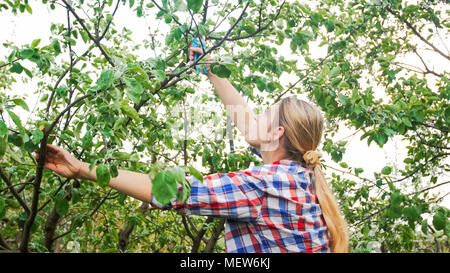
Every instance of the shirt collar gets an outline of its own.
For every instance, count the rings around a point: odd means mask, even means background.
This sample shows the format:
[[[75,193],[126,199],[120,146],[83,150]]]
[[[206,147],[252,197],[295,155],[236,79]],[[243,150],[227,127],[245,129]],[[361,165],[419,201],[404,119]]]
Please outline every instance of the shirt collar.
[[[272,165],[285,165],[300,164],[299,162],[292,160],[286,159],[282,159],[277,161],[272,162]]]
[[[305,170],[310,172],[311,171],[310,169],[303,166],[302,165],[300,162],[292,160],[287,159],[283,159],[281,160],[275,161],[270,165],[282,165],[291,166],[295,166],[299,167],[296,169],[299,171],[305,171]]]

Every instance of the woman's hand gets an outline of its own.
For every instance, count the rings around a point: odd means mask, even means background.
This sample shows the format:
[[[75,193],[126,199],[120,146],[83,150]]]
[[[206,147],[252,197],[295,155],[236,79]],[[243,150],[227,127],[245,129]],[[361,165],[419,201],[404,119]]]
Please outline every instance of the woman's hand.
[[[44,168],[49,169],[62,176],[68,178],[79,178],[80,171],[83,165],[83,163],[77,159],[67,151],[52,145],[47,144],[46,148]],[[36,160],[39,160],[39,156],[40,155],[36,154]]]
[[[210,63],[214,62],[213,61],[210,55],[208,54],[199,62],[202,63],[199,67],[203,65],[205,66],[208,73],[212,73],[210,71]],[[194,53],[198,53],[200,57],[202,54],[203,56],[203,51],[201,48],[197,47],[191,47],[190,49],[190,53],[189,57],[191,61],[194,61]],[[203,61],[204,60],[206,61]],[[204,63],[206,64],[203,64]],[[202,72],[202,69],[201,70]]]

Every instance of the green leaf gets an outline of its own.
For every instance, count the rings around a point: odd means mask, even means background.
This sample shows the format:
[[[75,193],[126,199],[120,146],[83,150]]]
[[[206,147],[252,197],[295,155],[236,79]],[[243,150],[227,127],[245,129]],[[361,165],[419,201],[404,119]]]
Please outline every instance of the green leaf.
[[[113,155],[113,157],[118,159],[129,160],[130,158],[130,154],[125,152],[114,152]]]
[[[58,40],[53,40],[51,44],[51,45],[53,48],[56,56],[57,56],[61,53],[61,49],[60,44]]]
[[[381,172],[382,174],[387,175],[391,174],[392,170],[392,168],[388,166],[387,166],[385,167],[381,170]]]
[[[83,31],[85,30],[80,30],[79,32],[81,36],[84,43],[87,43],[89,41],[89,37],[87,33],[88,32]]]
[[[93,140],[92,142],[93,137],[90,131],[87,131],[84,137],[81,139],[82,143],[82,148],[88,151],[90,151],[93,145]]]
[[[29,112],[29,108],[28,106],[25,102],[25,101],[19,98],[14,99],[10,100],[13,101],[15,105],[22,107],[23,109]]]
[[[69,203],[68,201],[65,197],[65,192],[63,191],[61,191],[56,195],[55,200],[55,208],[58,215],[62,217],[66,215],[68,213],[69,207]]]
[[[124,125],[128,119],[127,117],[121,117],[117,119],[114,124],[113,129],[113,130],[117,130],[122,127],[123,123]]]
[[[39,130],[40,129],[35,129],[32,133],[32,143],[36,145],[37,144],[41,141],[44,136],[44,135],[43,131]]]
[[[27,152],[31,153],[37,150],[39,147],[38,145],[33,143],[32,140],[30,140],[24,143],[24,147]]]
[[[332,69],[331,70],[329,74],[329,78],[332,79],[339,75],[340,71],[340,68],[337,66]]]
[[[25,8],[29,14],[32,14],[32,10],[31,6],[27,3],[25,4]]]
[[[450,107],[447,107],[445,111],[444,110],[444,114],[446,122],[446,123],[450,123]]]
[[[425,118],[425,116],[424,112],[420,111],[414,111],[413,110],[412,115],[416,120],[420,122],[424,122]]]
[[[140,120],[140,118],[138,112],[132,107],[126,104],[122,104],[121,107],[121,109],[123,113],[131,118],[137,122],[141,121]]]
[[[334,21],[330,20],[327,20],[325,23],[327,31],[330,32],[331,32],[335,30],[335,25]]]
[[[362,174],[360,173],[364,172],[364,169],[360,168],[355,168],[355,175],[358,176],[360,175],[358,174]]]
[[[110,88],[114,80],[114,71],[110,69],[107,69],[102,72],[98,80],[97,81],[97,85],[99,89],[104,90]]]
[[[109,170],[107,166],[103,164],[101,164],[97,166],[96,170],[97,180],[98,184],[102,187],[105,187],[109,185],[110,179],[110,174]]]
[[[44,94],[40,100],[40,102],[44,102],[48,99],[49,95],[48,94]]]
[[[172,16],[170,14],[166,13],[167,14],[164,14],[165,23],[168,24],[170,24],[172,21]]]
[[[64,85],[59,87],[55,90],[55,93],[58,98],[62,98],[67,96],[67,91],[68,87]]]
[[[0,120],[0,137],[2,137],[6,135],[8,131],[8,129],[6,125],[3,120]]]
[[[0,219],[3,219],[6,213],[6,206],[4,197],[0,196]]]
[[[388,139],[386,135],[386,134],[379,132],[378,133],[374,135],[376,136],[374,138],[377,144],[381,147],[386,143]]]
[[[203,2],[203,0],[187,0],[187,5],[188,9],[192,10],[194,13],[198,13],[200,10],[202,6]]]
[[[448,220],[447,216],[441,211],[438,211],[433,217],[433,226],[438,230],[443,230],[445,227]]]
[[[166,75],[164,71],[160,70],[155,70],[157,71],[153,71],[155,76],[158,81],[163,81],[165,79]]]
[[[5,155],[7,146],[7,141],[5,137],[0,137],[0,159]],[[1,216],[0,218],[1,220]]]
[[[405,125],[409,127],[412,127],[412,124],[409,118],[405,117],[403,117],[402,120]]]
[[[34,55],[35,49],[31,48],[27,48],[20,51],[20,53],[21,59],[28,59],[32,57]]]
[[[139,17],[142,17],[143,13],[143,11],[142,6],[138,6],[136,9],[138,18]]]
[[[393,209],[394,208],[398,208],[400,204],[402,201],[402,196],[399,192],[395,192],[391,194],[390,203]]]
[[[425,220],[423,220],[421,225],[421,229],[424,234],[428,234],[428,222],[425,218]]]
[[[112,178],[114,178],[118,176],[118,169],[116,165],[110,165],[110,174]]]
[[[348,104],[348,98],[345,96],[341,94],[339,94],[338,97],[339,100],[342,104],[344,106]]]
[[[256,80],[256,84],[259,91],[263,91],[265,90],[267,86],[266,85],[266,79],[264,78],[258,77]],[[230,75],[226,76],[227,77]]]
[[[377,187],[381,187],[383,182],[382,181],[381,179],[378,179],[376,182]]]
[[[25,128],[22,125],[19,117],[14,113],[9,110],[7,110],[8,113],[13,121],[16,125],[19,130],[19,131],[24,132],[25,132]]]
[[[152,193],[157,201],[164,205],[169,204],[172,198],[176,197],[177,191],[177,185],[176,180],[174,176],[171,171],[164,170],[156,175],[152,182]]]
[[[405,209],[404,213],[407,219],[411,222],[413,222],[417,220],[421,213],[421,212],[419,208],[415,206],[412,206]]]
[[[9,134],[8,137],[8,142],[13,144],[17,146],[17,147],[21,147],[24,143],[22,135],[17,133],[13,133],[15,134]]]
[[[23,69],[22,65],[20,63],[16,62],[14,63],[13,64],[10,69],[11,72],[19,74],[22,73]]]
[[[203,182],[203,176],[198,170],[191,166],[188,166],[188,167],[190,174],[194,176],[194,177],[202,182]]]
[[[132,78],[125,78],[125,82],[127,86],[127,94],[130,99],[135,103],[137,104],[140,102],[143,91],[143,87],[142,86],[136,79]]]
[[[187,7],[183,0],[174,0],[174,11],[187,11]]]
[[[128,196],[127,195],[123,193],[119,193],[118,199],[119,203],[123,205],[124,203],[124,202]]]
[[[38,39],[33,40],[31,44],[32,49],[33,48],[36,48],[39,44],[41,40],[41,39],[38,38]]]
[[[227,78],[231,75],[231,71],[224,65],[220,64],[218,65],[216,64],[212,64],[211,67],[211,72],[222,78]]]
[[[192,188],[192,187],[188,181],[184,180],[182,184],[182,191],[177,193],[177,199],[181,201],[183,204],[188,200],[191,194]]]
[[[185,171],[180,167],[174,167],[169,170],[173,175],[175,179],[175,181],[181,184],[182,184],[185,179]]]
[[[72,188],[72,204],[75,204],[81,201],[82,200],[81,198],[81,194],[78,188]]]

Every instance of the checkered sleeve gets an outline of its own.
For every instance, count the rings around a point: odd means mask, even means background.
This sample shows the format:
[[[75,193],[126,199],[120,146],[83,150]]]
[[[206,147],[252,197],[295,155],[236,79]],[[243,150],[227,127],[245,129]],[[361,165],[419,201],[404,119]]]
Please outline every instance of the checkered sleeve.
[[[151,201],[151,205],[162,209],[168,209],[173,208],[183,214],[190,215],[212,216],[226,218],[230,220],[249,221],[255,220],[259,217],[261,205],[264,193],[264,181],[258,177],[247,172],[239,171],[240,172],[220,173],[214,174],[204,177],[203,182],[197,179],[193,176],[187,176],[186,179],[190,182],[192,187],[190,196],[187,201],[183,204],[175,198],[167,205],[163,206],[152,196]],[[180,186],[179,191],[183,190]]]

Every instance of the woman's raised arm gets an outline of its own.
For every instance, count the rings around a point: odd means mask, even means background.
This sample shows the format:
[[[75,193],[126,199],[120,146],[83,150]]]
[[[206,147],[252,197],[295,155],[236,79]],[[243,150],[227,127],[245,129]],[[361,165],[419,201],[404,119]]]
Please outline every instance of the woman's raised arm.
[[[228,114],[232,119],[237,128],[238,128],[245,137],[246,141],[257,148],[259,147],[256,136],[252,136],[252,132],[256,132],[256,119],[257,117],[241,95],[227,79],[218,77],[210,71],[210,66],[206,63],[206,68],[208,72],[207,76],[213,85],[218,95],[225,107]],[[192,46],[190,53],[190,57],[193,61],[193,53],[203,54],[202,48],[193,48]],[[211,63],[212,59],[207,55],[207,62]]]

